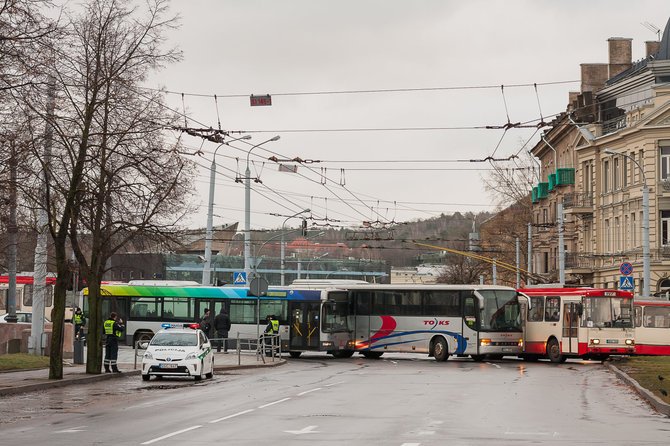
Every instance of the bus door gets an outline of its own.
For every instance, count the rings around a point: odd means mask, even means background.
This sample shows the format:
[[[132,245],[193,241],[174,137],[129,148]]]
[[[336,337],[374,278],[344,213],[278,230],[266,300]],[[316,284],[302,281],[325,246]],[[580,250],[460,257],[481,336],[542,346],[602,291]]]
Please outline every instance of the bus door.
[[[569,353],[578,354],[578,320],[577,303],[564,301],[562,328],[562,353]]]
[[[289,337],[289,350],[313,350],[318,351],[320,343],[320,302],[300,301],[289,301],[290,322]]]
[[[479,354],[479,323],[477,315],[480,312],[479,309],[478,301],[474,295],[464,297],[462,334],[465,344],[465,350],[461,354]]]
[[[368,291],[356,291],[350,293],[350,301],[355,314],[354,335],[355,351],[364,351],[370,349],[370,340],[371,334],[370,327],[370,323],[372,303],[372,293]]]

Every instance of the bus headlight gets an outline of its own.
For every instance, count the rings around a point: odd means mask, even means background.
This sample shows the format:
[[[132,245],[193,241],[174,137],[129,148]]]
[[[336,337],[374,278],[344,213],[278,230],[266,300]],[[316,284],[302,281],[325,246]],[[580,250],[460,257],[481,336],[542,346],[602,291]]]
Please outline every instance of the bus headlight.
[[[591,339],[591,344],[597,345],[600,344],[600,340],[598,339]]]
[[[480,342],[480,346],[490,346],[491,344],[491,339],[481,339]]]
[[[625,342],[626,345],[634,345],[634,340],[632,339],[626,339]]]

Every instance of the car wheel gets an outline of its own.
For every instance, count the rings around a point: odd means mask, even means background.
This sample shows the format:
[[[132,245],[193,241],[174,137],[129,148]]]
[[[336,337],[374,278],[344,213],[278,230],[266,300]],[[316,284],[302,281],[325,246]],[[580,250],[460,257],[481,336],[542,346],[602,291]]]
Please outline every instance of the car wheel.
[[[200,369],[200,373],[199,374],[194,376],[195,381],[201,381],[203,376],[202,374],[204,367],[204,361],[201,361]]]
[[[148,374],[143,374],[142,376],[142,380],[145,381],[149,381],[150,379],[150,375]]]
[[[206,378],[209,379],[213,378],[214,372],[214,358],[212,358],[211,365],[211,367],[210,372],[205,375]]]

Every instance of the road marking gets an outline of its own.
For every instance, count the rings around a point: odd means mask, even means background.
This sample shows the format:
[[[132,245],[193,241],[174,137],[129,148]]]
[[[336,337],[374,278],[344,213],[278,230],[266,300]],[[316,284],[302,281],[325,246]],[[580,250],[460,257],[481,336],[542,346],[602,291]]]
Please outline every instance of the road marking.
[[[489,365],[495,366],[495,367],[500,369],[501,367],[500,365],[488,362],[485,363]]]
[[[268,407],[285,401],[290,400],[290,398],[286,398],[266,404],[258,407],[260,409]]]
[[[239,416],[253,411],[255,409],[248,409],[228,416],[217,419],[208,422],[211,423],[216,423],[222,421]]]
[[[337,385],[342,384],[345,382],[343,381],[339,382],[338,382],[330,384],[325,385],[325,387],[331,387]]]
[[[84,428],[88,426],[76,426],[78,427],[74,427],[59,431],[54,432],[57,433],[73,433],[80,432],[84,431],[83,427]]]
[[[151,440],[141,443],[142,445],[146,445],[154,443],[165,439],[174,436],[202,427],[202,425],[197,425],[168,434],[165,435]]]
[[[404,443],[400,446],[418,446],[421,444],[419,443]]]
[[[291,433],[297,435],[307,434],[312,433],[317,433],[320,431],[313,431],[319,426],[309,426],[297,431],[285,431],[283,432]]]
[[[298,396],[302,396],[309,393],[316,391],[321,390],[321,388],[317,388],[309,390],[299,393]]]
[[[555,437],[559,435],[559,433],[557,432],[552,432],[554,433],[548,432],[505,432],[505,435],[524,435],[531,436],[535,435],[544,436],[550,436]]]

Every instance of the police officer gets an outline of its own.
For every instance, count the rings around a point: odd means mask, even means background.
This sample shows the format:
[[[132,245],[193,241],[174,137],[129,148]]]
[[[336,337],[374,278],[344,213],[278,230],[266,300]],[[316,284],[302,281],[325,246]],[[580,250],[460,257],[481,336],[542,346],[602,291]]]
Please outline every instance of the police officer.
[[[80,308],[76,308],[73,318],[74,328],[74,335],[75,339],[79,339],[83,334],[83,328],[86,324],[86,320]]]
[[[104,323],[104,331],[106,338],[105,358],[104,363],[105,373],[110,373],[110,366],[112,371],[116,373],[121,373],[117,367],[118,349],[118,340],[122,335],[122,331],[124,328],[122,319],[117,317],[116,312],[111,312],[110,317]]]
[[[279,334],[279,322],[275,315],[268,315],[267,318],[268,323],[265,329],[264,334],[265,334],[266,354],[267,356],[271,356],[271,349],[272,348],[268,349],[268,344],[272,346],[273,335]]]

